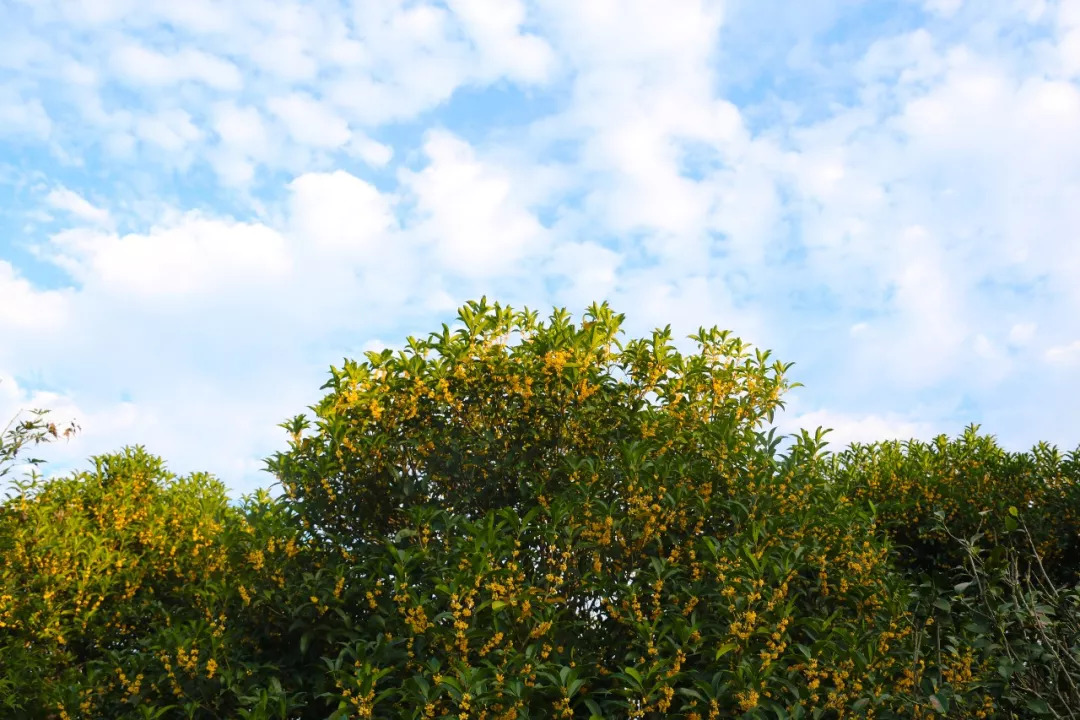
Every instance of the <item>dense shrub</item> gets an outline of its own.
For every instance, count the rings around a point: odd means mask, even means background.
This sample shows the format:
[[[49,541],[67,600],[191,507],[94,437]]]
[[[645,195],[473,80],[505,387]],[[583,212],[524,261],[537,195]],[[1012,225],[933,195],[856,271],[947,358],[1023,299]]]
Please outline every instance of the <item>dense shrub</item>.
[[[1014,519],[1005,530],[1015,542],[987,547],[985,534],[977,533],[968,538],[955,535],[945,526],[943,513],[939,518],[942,527],[962,550],[965,556],[957,577],[954,617],[964,623],[952,622],[956,632],[972,634],[972,643],[996,672],[988,675],[985,683],[1013,714],[1076,718],[1080,717],[1080,582],[1071,587],[1054,582],[1036,549],[1037,541],[1019,511],[1010,507],[1006,517]]]
[[[237,508],[229,505],[222,484],[201,473],[178,479],[165,471],[161,461],[137,447],[94,459],[94,470],[47,482],[38,477],[16,484],[16,492],[0,509],[0,707],[19,717],[122,717],[143,708],[174,706],[179,717],[215,717],[243,704],[242,696],[285,671],[281,661],[292,656],[292,644],[275,643],[273,623],[259,623],[283,609],[265,601],[285,585],[296,534],[280,508],[264,494]]]
[[[1010,533],[1017,521],[1006,511],[1016,507],[1029,530],[1034,547],[1021,546],[1019,557],[1032,557],[1030,550],[1036,550],[1046,571],[1059,583],[1080,580],[1080,453],[1062,454],[1042,442],[1029,453],[1009,453],[999,447],[992,437],[977,435],[978,426],[971,426],[953,442],[940,435],[931,445],[917,441],[855,445],[834,456],[830,475],[860,502],[871,502],[881,523],[902,550],[904,563],[924,571],[949,570],[962,562],[966,555],[948,532],[967,538],[980,531],[988,543],[1009,546],[1019,537]],[[937,513],[945,515],[939,523]]]
[[[676,352],[668,330],[622,343],[620,314],[595,304],[578,324],[558,310],[548,320],[481,301],[460,310],[462,325],[334,369],[312,417],[291,418],[289,446],[266,461],[282,492],[229,503],[219,482],[201,474],[177,479],[140,447],[94,459],[94,470],[51,481],[32,476],[0,508],[0,702],[19,717],[480,718],[616,718],[1069,717],[1070,685],[1080,679],[1075,602],[1077,462],[1041,445],[1031,454],[1007,454],[972,428],[957,441],[856,446],[836,455],[823,453],[822,433],[801,432],[784,454],[768,424],[782,404],[789,367],[715,329],[698,332],[695,353]],[[2,467],[22,444],[51,435],[40,422],[5,437]]]

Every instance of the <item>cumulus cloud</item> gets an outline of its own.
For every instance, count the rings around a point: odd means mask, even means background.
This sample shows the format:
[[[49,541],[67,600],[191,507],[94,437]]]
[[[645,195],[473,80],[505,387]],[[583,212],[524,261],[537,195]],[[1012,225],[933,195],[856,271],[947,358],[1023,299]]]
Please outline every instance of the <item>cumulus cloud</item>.
[[[192,121],[191,117],[186,111],[179,109],[162,110],[155,114],[138,118],[135,123],[135,134],[141,139],[156,146],[169,153],[180,153],[201,137],[202,132]]]
[[[361,259],[376,254],[380,246],[397,240],[390,232],[397,226],[391,200],[371,184],[343,171],[329,173],[311,173],[300,176],[290,183],[290,223],[292,232],[299,242],[311,244],[338,257]]]
[[[303,93],[294,93],[287,96],[271,98],[268,102],[268,109],[281,120],[292,137],[300,144],[318,148],[335,148],[346,144],[350,138],[350,130],[347,122],[326,105]]]
[[[512,191],[512,178],[504,171],[477,158],[472,148],[460,139],[444,132],[431,132],[426,138],[423,149],[430,162],[422,171],[402,173],[403,184],[416,198],[417,231],[431,243],[441,265],[450,272],[468,277],[487,276],[524,270],[522,263],[539,249],[544,230],[533,213],[516,201]]]
[[[553,248],[550,258],[551,266],[549,272],[566,279],[569,286],[560,292],[560,296],[570,305],[582,308],[595,301],[611,297],[617,289],[619,279],[618,272],[622,259],[618,252],[593,242],[569,242]]]
[[[46,369],[76,410],[112,429],[82,449],[147,437],[166,455],[255,483],[257,457],[276,443],[274,423],[311,402],[327,365],[374,337],[393,339],[437,327],[463,299],[483,294],[538,308],[606,299],[627,315],[630,334],[672,323],[678,340],[701,325],[720,325],[782,357],[807,386],[788,426],[836,426],[833,444],[953,430],[981,417],[1010,443],[1041,431],[1051,442],[1073,434],[1080,309],[1080,134],[1080,5],[1073,1],[980,5],[951,0],[912,0],[913,11],[865,13],[835,0],[796,7],[777,2],[509,0],[240,4],[48,1],[14,8],[0,35],[0,145],[12,159],[0,166],[0,224],[21,241],[0,246],[0,328],[18,341],[0,346],[0,370],[20,379]]]
[[[271,162],[276,153],[271,134],[258,108],[238,105],[231,102],[219,102],[211,108],[213,130],[218,139],[218,145],[211,156],[211,162],[219,176],[227,184],[233,186],[245,186],[252,180],[258,165]]]
[[[63,291],[40,290],[25,278],[20,276],[13,265],[9,262],[0,259],[0,326],[5,332],[15,329],[23,331],[47,332],[63,327],[68,317],[70,293]]]
[[[521,32],[521,26],[525,23],[527,14],[526,5],[520,0],[450,0],[449,4],[489,66],[497,72],[504,72],[510,77],[528,82],[541,82],[547,79],[555,64],[555,56],[552,49],[544,39],[534,34]]]
[[[178,225],[151,229],[149,233],[124,235],[81,229],[64,231],[53,236],[51,242],[55,252],[50,259],[69,273],[82,287],[91,286],[95,291],[140,300],[174,296],[188,297],[237,287],[242,284],[283,282],[289,273],[290,261],[284,238],[272,230],[261,225],[209,219],[193,214],[186,217]]]

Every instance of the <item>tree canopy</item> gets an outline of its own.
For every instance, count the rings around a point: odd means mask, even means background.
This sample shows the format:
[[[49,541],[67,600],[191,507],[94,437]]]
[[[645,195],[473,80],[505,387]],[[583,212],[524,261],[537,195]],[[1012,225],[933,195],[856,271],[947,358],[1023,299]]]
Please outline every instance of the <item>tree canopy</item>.
[[[1080,694],[1080,458],[1040,444],[1030,453],[1007,453],[971,426],[956,440],[879,443],[826,453],[822,430],[799,432],[786,450],[768,425],[782,407],[790,366],[716,328],[698,331],[693,353],[678,352],[668,328],[624,342],[621,316],[602,303],[589,308],[578,323],[563,309],[546,318],[481,300],[460,309],[460,325],[332,369],[324,397],[306,414],[285,421],[289,445],[265,461],[280,494],[260,493],[231,504],[220,482],[202,473],[178,479],[140,446],[93,459],[95,469],[48,481],[31,474],[0,507],[0,704],[21,717],[306,718],[746,718],[1077,717]],[[40,419],[8,432],[0,465],[32,434],[48,426]]]

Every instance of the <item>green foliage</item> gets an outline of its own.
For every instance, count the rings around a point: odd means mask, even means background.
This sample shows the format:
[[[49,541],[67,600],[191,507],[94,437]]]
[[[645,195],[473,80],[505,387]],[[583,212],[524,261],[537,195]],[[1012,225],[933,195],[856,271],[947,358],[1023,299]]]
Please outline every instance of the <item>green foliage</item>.
[[[237,508],[228,504],[223,485],[202,473],[179,479],[166,472],[161,461],[137,447],[94,459],[95,470],[48,482],[36,476],[14,484],[15,492],[0,509],[0,656],[3,660],[0,706],[27,719],[75,713],[85,717],[142,717],[140,708],[172,706],[177,717],[202,717],[244,704],[239,700],[256,683],[280,675],[280,650],[263,662],[262,654],[273,641],[252,622],[278,611],[274,596],[289,569],[288,541],[296,535],[280,508],[264,494]]]
[[[668,329],[622,343],[622,316],[593,305],[577,325],[560,309],[547,319],[480,301],[461,308],[462,329],[409,339],[406,351],[376,353],[334,369],[311,419],[301,415],[281,425],[292,435],[288,448],[266,460],[283,492],[229,503],[219,482],[201,473],[178,479],[139,447],[94,459],[94,470],[47,482],[31,475],[0,508],[0,705],[18,717],[309,718],[783,718],[1072,717],[1078,677],[1077,570],[1077,459],[1041,445],[1031,454],[1008,454],[970,428],[958,441],[855,446],[835,456],[823,452],[822,432],[801,432],[783,455],[768,424],[782,404],[789,368],[716,329],[699,331],[694,353],[677,352]],[[59,435],[39,422],[5,435],[0,469],[27,443]]]
[[[902,549],[904,563],[923,571],[948,570],[960,564],[966,555],[946,530],[966,538],[980,531],[987,543],[1011,548],[1017,536],[1013,535],[1018,516],[1027,524],[1034,547],[1019,547],[1022,557],[1031,557],[1034,550],[1051,576],[1060,582],[1080,580],[1080,454],[1075,452],[1064,455],[1042,442],[1029,453],[1009,453],[997,446],[992,437],[977,435],[978,426],[971,426],[954,442],[942,435],[929,445],[917,441],[878,443],[866,446],[855,445],[835,456],[831,475],[861,502],[873,503],[881,523]]]
[[[943,513],[938,524],[963,552],[963,563],[957,570],[951,596],[952,616],[946,625],[945,634],[966,636],[983,663],[993,669],[979,681],[1013,716],[1080,718],[1080,583],[1070,586],[1054,582],[1037,548],[1035,536],[1015,506],[1006,510],[1010,543],[984,544],[988,537],[980,531],[969,538],[958,537],[945,525]]]

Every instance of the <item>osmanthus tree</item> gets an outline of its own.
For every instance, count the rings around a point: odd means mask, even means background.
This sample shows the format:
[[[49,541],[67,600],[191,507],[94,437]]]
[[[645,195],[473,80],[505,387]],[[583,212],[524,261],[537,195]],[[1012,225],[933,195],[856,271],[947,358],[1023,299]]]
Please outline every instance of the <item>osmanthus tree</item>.
[[[883,445],[825,454],[821,432],[801,432],[784,454],[768,425],[783,402],[789,368],[716,328],[697,332],[694,352],[677,352],[668,329],[624,342],[621,315],[594,304],[577,324],[561,309],[546,318],[480,300],[460,309],[461,325],[334,369],[313,415],[284,422],[292,441],[266,461],[281,491],[230,502],[221,483],[202,473],[177,478],[141,446],[94,458],[90,469],[66,477],[17,481],[0,507],[0,718],[458,718],[904,718],[1067,717],[1080,700],[1080,592],[1062,584],[1076,565],[1077,463],[1048,449],[1014,457],[973,435],[930,447]],[[60,434],[45,421],[32,421],[0,437],[0,477],[26,445]]]
[[[289,449],[267,461],[310,537],[347,569],[334,597],[312,597],[310,620],[336,611],[351,631],[335,648],[323,646],[337,689],[326,697],[343,717],[571,718],[920,716],[950,707],[965,717],[985,716],[990,706],[970,673],[949,675],[916,661],[913,649],[923,630],[907,615],[909,585],[890,569],[891,541],[875,528],[874,511],[825,477],[819,435],[802,434],[785,457],[776,455],[778,440],[761,429],[781,405],[788,367],[716,329],[699,331],[694,354],[676,352],[668,329],[621,344],[622,315],[594,304],[577,326],[563,310],[541,323],[535,313],[478,302],[460,310],[461,329],[410,340],[405,351],[376,353],[333,370],[313,425],[304,415],[282,425],[294,435]]]
[[[990,436],[980,436],[973,424],[955,441],[939,435],[931,444],[917,441],[855,445],[830,457],[829,479],[852,497],[874,509],[880,528],[894,541],[896,566],[912,584],[910,616],[927,627],[922,654],[960,659],[959,672],[977,677],[977,683],[995,702],[1001,717],[1045,717],[1080,718],[1080,449],[1063,455],[1045,442],[1024,453],[1007,452]]]
[[[262,492],[238,506],[229,503],[223,484],[200,472],[180,479],[167,472],[162,461],[137,447],[93,459],[93,469],[50,480],[35,474],[13,482],[0,511],[0,718],[236,717],[286,717],[305,697],[287,692],[296,640],[288,635],[289,613],[280,600],[302,550],[297,545],[298,530],[287,509]],[[12,428],[3,438],[0,471],[9,469],[20,449],[58,434],[41,414]]]
[[[874,505],[880,524],[900,546],[902,565],[926,572],[950,570],[961,563],[967,554],[953,536],[969,537],[980,532],[985,542],[1000,549],[999,556],[1019,541],[1021,553],[1033,560],[1037,557],[1049,576],[1061,584],[1080,580],[1080,449],[1064,455],[1046,443],[1039,443],[1031,452],[1011,453],[999,447],[992,436],[980,436],[974,424],[952,442],[942,434],[931,443],[890,441],[864,445],[856,444],[831,457],[830,478],[846,487],[855,499]],[[1022,520],[1031,535],[1020,537],[1014,532]]]

